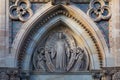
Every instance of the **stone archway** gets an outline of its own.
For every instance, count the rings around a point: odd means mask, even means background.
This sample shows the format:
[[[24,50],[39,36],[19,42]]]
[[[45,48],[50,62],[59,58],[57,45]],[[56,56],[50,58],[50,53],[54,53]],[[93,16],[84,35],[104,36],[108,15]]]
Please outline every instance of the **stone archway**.
[[[47,31],[48,31],[49,28],[51,28],[51,26],[60,21],[64,22],[70,28],[78,35],[79,35],[84,42],[82,43],[86,43],[84,45],[87,49],[89,53],[91,64],[91,69],[100,69],[100,67],[108,65],[106,63],[106,55],[108,55],[108,49],[104,39],[100,31],[97,27],[88,16],[86,16],[83,12],[79,10],[74,6],[73,5],[67,6],[60,5],[56,6],[52,6],[49,2],[46,6],[39,11],[27,22],[23,25],[20,31],[17,35],[13,45],[13,50],[12,50],[15,57],[15,66],[19,66],[18,67],[23,69],[24,70],[29,70],[30,68],[30,66],[32,54],[33,53],[35,49],[37,44],[41,38],[42,35],[41,34]],[[58,15],[62,15],[63,16],[58,16]],[[76,16],[76,15],[80,15],[81,16]],[[37,26],[38,25],[40,26]],[[19,62],[16,62],[17,61]]]

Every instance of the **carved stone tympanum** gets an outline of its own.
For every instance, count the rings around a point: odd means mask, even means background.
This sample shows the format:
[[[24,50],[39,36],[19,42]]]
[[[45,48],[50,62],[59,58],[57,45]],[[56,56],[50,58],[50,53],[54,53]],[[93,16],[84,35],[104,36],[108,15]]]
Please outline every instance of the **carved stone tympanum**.
[[[41,40],[41,44],[40,46],[35,52],[33,56],[33,65],[34,69],[38,71],[47,72],[47,71],[50,72],[76,72],[86,70],[88,66],[87,65],[88,57],[87,59],[86,53],[80,46],[76,44],[76,41],[73,36],[61,30],[62,31],[57,31],[51,32],[44,40],[45,45],[44,43],[43,45]]]

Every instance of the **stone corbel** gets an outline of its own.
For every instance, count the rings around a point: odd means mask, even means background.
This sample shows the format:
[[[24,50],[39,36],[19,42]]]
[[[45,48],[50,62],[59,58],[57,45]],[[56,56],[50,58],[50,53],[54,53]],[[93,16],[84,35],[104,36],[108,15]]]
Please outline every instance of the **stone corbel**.
[[[101,70],[93,70],[91,71],[93,79],[96,80],[101,80],[103,75]]]
[[[27,21],[30,17],[31,19],[31,17],[33,14],[33,12],[31,8],[31,4],[29,0],[16,0],[15,4],[11,5],[10,8],[10,12],[9,10],[10,16],[10,18],[15,20],[19,20],[23,22]]]
[[[105,67],[104,69],[103,67],[104,77],[105,79],[102,80],[120,80],[120,67]]]
[[[30,75],[29,72],[25,71],[20,71],[20,78],[23,80],[29,80]]]
[[[116,71],[116,73],[114,73],[113,77],[112,75],[112,80],[120,80],[120,69],[119,71]]]
[[[8,68],[10,69],[6,68],[0,68],[0,80],[20,80],[20,78],[19,73],[17,69],[12,69]]]

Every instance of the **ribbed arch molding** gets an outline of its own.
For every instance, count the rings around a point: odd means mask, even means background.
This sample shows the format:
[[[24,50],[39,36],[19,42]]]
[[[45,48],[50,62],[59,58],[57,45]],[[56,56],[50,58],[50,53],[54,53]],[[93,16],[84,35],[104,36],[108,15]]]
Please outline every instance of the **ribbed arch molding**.
[[[13,66],[16,66],[25,70],[29,70],[30,68],[30,66],[32,54],[43,33],[47,32],[53,25],[59,22],[65,23],[69,28],[79,36],[80,36],[83,42],[84,42],[84,46],[87,48],[88,52],[89,52],[91,65],[90,66],[91,69],[100,69],[100,67],[107,66],[106,61],[107,63],[107,59],[106,56],[110,57],[109,56],[109,53],[108,48],[106,44],[105,40],[103,36],[98,28],[90,18],[80,10],[76,7],[73,5],[66,6],[60,5],[54,6],[50,4],[52,3],[48,3],[42,8],[40,8],[38,12],[29,20],[23,25],[16,37],[13,44],[12,52],[14,56],[14,58],[13,58],[15,62],[14,63],[15,65]]]

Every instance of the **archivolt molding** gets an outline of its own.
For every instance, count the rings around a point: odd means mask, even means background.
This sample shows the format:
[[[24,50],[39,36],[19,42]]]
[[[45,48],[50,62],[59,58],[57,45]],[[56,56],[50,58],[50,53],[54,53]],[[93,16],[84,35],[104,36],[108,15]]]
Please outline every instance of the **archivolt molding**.
[[[24,27],[23,26],[20,32],[19,32],[14,42],[15,42],[13,45],[13,52],[16,56],[16,57],[18,60],[19,61],[15,63],[18,63],[18,67],[21,68],[22,68],[22,64],[24,60],[26,54],[24,53],[26,53],[26,49],[27,49],[29,44],[31,40],[33,40],[32,38],[39,28],[45,24],[50,20],[55,17],[59,15],[63,15],[74,20],[75,22],[82,26],[87,33],[88,33],[95,45],[98,52],[98,54],[100,66],[101,68],[104,64],[105,66],[105,60],[104,62],[105,58],[105,54],[102,53],[105,53],[100,47],[101,44],[98,41],[97,43],[98,39],[96,41],[96,38],[93,33],[92,33],[88,27],[89,26],[83,25],[86,23],[80,22],[83,20],[79,20],[76,16],[73,15],[75,14],[70,8],[68,12],[66,8],[62,9],[63,7],[62,5],[62,8],[60,4],[59,6],[53,7],[53,5],[51,9],[49,8],[50,6],[47,7],[50,9],[46,9],[49,11],[46,11],[47,13],[51,11],[48,10],[50,10],[54,12],[49,15],[42,13],[42,16],[42,20],[40,20],[41,18],[39,18],[38,17],[37,22],[33,23],[35,24],[30,24],[29,26],[35,26],[35,25],[38,21],[39,20],[39,26],[32,28],[33,29],[27,27],[26,26],[28,26],[28,25],[29,24],[25,24]],[[23,34],[19,33],[22,31],[23,31],[24,28],[25,31],[25,26],[26,27],[26,29],[28,29],[27,33],[26,35],[26,30],[25,33]],[[58,11],[53,11],[53,10],[57,10]],[[44,7],[43,12],[45,9]],[[105,48],[106,50],[108,49],[106,48]],[[63,6],[66,7],[68,6]],[[22,36],[24,37],[19,37]],[[38,14],[40,14],[39,12]],[[36,21],[35,19],[34,21]],[[46,17],[43,17],[44,16]]]
[[[101,67],[103,66],[103,56],[102,56],[99,48],[97,43],[96,40],[90,31],[85,27],[84,24],[81,23],[81,22],[74,17],[74,16],[71,15],[67,12],[63,10],[58,10],[58,11],[55,11],[55,13],[53,13],[46,18],[44,20],[40,21],[40,25],[39,26],[42,26],[45,25],[51,19],[59,15],[63,15],[74,20],[74,21],[76,21],[79,25],[82,25],[82,26],[92,39],[94,44],[94,43],[98,52],[98,57],[100,62],[99,62]],[[30,42],[31,40],[30,40],[31,35],[34,35],[35,33],[33,33],[32,32],[29,34],[30,35],[27,39],[27,40],[26,40],[27,42],[24,43],[25,45],[22,47],[24,50],[22,50],[23,53],[19,55],[19,57],[24,56],[25,54],[24,52],[26,52],[27,49],[24,49],[27,48],[27,45],[29,45]],[[18,62],[19,65],[19,67],[21,66],[21,62]],[[36,30],[35,31],[33,30],[33,32],[37,32],[37,30]],[[18,61],[21,61],[21,60],[18,60]],[[25,59],[23,58],[23,59]],[[25,43],[26,43],[26,44]],[[24,47],[24,48],[23,47]]]
[[[16,0],[15,4],[11,5],[10,8],[10,18],[15,20],[19,20],[24,22],[31,18],[31,17],[33,14],[33,12],[31,8],[31,2],[30,4],[29,0]]]

